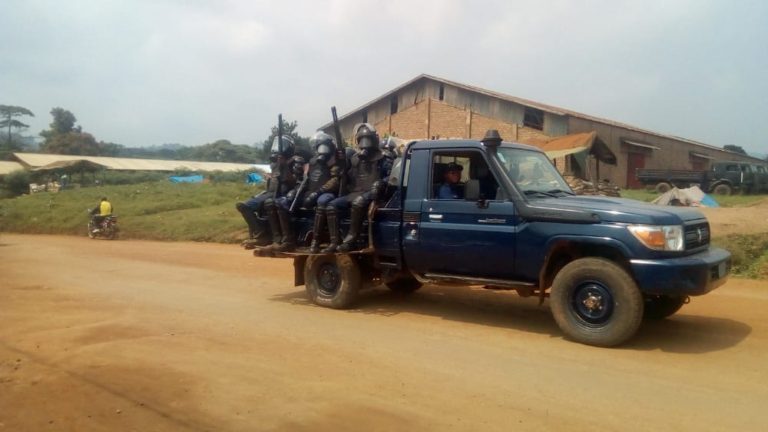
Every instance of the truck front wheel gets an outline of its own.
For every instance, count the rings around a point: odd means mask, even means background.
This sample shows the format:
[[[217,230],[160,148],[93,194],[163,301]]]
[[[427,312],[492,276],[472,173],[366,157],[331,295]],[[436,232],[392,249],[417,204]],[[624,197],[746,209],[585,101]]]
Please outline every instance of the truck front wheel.
[[[329,255],[313,255],[308,257],[304,269],[304,276],[306,291],[310,300],[321,306],[337,309],[344,309],[350,307],[356,299],[361,283],[360,269],[355,260],[349,255]]]
[[[605,347],[618,345],[632,337],[640,326],[643,316],[644,300],[634,281],[624,269],[610,260],[599,258],[581,258],[571,262],[561,269],[554,278],[550,296],[552,313],[557,324],[568,337],[585,344]]]
[[[658,194],[663,194],[667,192],[671,189],[671,185],[669,183],[665,182],[661,182],[656,185],[655,189]]]

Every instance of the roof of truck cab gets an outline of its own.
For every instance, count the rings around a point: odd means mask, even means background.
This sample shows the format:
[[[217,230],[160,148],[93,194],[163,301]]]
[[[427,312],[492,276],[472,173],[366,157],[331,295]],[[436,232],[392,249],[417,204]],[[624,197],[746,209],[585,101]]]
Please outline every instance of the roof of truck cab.
[[[481,148],[485,146],[480,141],[463,139],[446,140],[442,139],[440,140],[427,140],[417,141],[412,144],[412,149],[418,150],[423,149],[453,149],[471,147]],[[542,153],[540,148],[526,144],[503,141],[501,146],[507,148],[516,148],[526,150],[530,150]]]

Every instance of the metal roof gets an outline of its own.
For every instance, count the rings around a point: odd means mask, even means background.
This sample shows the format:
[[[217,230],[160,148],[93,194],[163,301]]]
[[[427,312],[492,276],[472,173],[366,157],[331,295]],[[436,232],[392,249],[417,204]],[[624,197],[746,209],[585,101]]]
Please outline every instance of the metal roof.
[[[31,153],[13,153],[14,157],[26,167],[32,169],[61,162],[77,161],[84,160],[101,165],[111,170],[148,171],[172,171],[185,170],[209,172],[214,171],[223,171],[227,172],[240,171],[250,171],[256,169],[266,172],[270,172],[269,165],[265,164],[251,164],[235,163],[165,160],[124,158],[118,158],[98,156],[66,155]]]
[[[0,161],[0,175],[5,175],[17,170],[23,170],[24,166],[17,162],[11,161]]]
[[[659,133],[623,123],[594,116],[529,100],[460,83],[427,74],[421,74],[413,79],[351,111],[339,118],[339,120],[345,119],[367,107],[379,101],[387,98],[404,88],[420,80],[431,80],[437,82],[446,84],[469,91],[482,94],[499,99],[558,115],[575,117],[600,123],[611,126],[619,127],[633,131],[684,142],[711,149],[721,151],[726,151],[719,147],[681,137]],[[319,128],[324,130],[331,126],[333,123],[327,123]]]

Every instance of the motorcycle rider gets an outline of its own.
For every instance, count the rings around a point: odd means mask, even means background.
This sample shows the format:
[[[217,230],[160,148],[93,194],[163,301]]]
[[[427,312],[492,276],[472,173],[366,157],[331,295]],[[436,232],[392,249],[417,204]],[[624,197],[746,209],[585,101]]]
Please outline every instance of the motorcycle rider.
[[[347,183],[350,191],[345,195],[335,199],[326,206],[326,213],[330,238],[330,245],[321,251],[324,253],[345,252],[352,250],[361,230],[364,216],[371,202],[378,199],[386,186],[386,180],[391,169],[391,159],[384,156],[379,146],[379,137],[374,127],[368,123],[363,123],[355,126],[355,138],[357,145],[357,151],[348,161]],[[338,215],[344,210],[351,207],[351,211],[349,232],[339,245],[339,230]]]
[[[106,197],[102,197],[99,204],[93,208],[90,212],[92,219],[94,230],[94,232],[99,232],[103,223],[104,219],[112,215],[113,209],[111,204]]]
[[[264,204],[268,199],[282,196],[295,186],[295,177],[290,171],[287,166],[295,151],[295,145],[292,137],[288,135],[282,135],[282,139],[275,137],[272,143],[270,154],[270,163],[271,173],[265,191],[244,202],[237,202],[236,207],[249,227],[249,238],[243,244],[248,250],[257,246],[264,246],[268,244],[270,239],[266,224],[258,217],[258,213],[264,213]]]

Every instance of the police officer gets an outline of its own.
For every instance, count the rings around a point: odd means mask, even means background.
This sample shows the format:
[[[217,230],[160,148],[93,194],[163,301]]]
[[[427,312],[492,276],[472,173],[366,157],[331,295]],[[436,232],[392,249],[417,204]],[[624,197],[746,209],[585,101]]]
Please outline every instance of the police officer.
[[[305,159],[301,156],[295,154],[289,161],[287,165],[287,169],[296,181],[295,186],[283,196],[267,199],[264,204],[265,213],[267,217],[272,235],[272,244],[265,249],[264,252],[277,252],[290,251],[296,248],[296,238],[295,233],[291,225],[290,214],[290,209],[294,200],[299,199],[301,185],[304,179],[304,170],[306,163]]]
[[[249,239],[244,242],[245,248],[252,248],[256,246],[266,246],[270,240],[265,223],[257,217],[258,212],[264,213],[264,203],[271,198],[282,196],[295,186],[295,178],[286,165],[294,155],[295,147],[293,139],[287,135],[283,135],[281,140],[278,136],[274,138],[270,152],[270,162],[271,174],[267,183],[266,190],[260,194],[244,202],[238,202],[235,207],[241,213],[249,228]]]
[[[383,155],[379,146],[379,138],[375,129],[371,124],[363,123],[355,127],[355,138],[357,145],[357,152],[348,160],[349,168],[347,174],[348,194],[335,199],[326,206],[330,243],[322,253],[347,252],[353,249],[355,242],[361,231],[363,219],[370,203],[378,198],[386,186],[386,182],[391,166],[391,160]],[[340,245],[338,214],[351,206],[350,229]]]
[[[307,196],[303,201],[303,207],[308,209],[315,208],[315,212],[313,228],[313,237],[310,247],[310,253],[318,253],[320,249],[320,239],[322,231],[326,225],[326,205],[337,197],[342,172],[335,156],[337,148],[333,138],[320,130],[310,138],[310,143],[314,151],[314,156],[310,161],[308,176]]]

